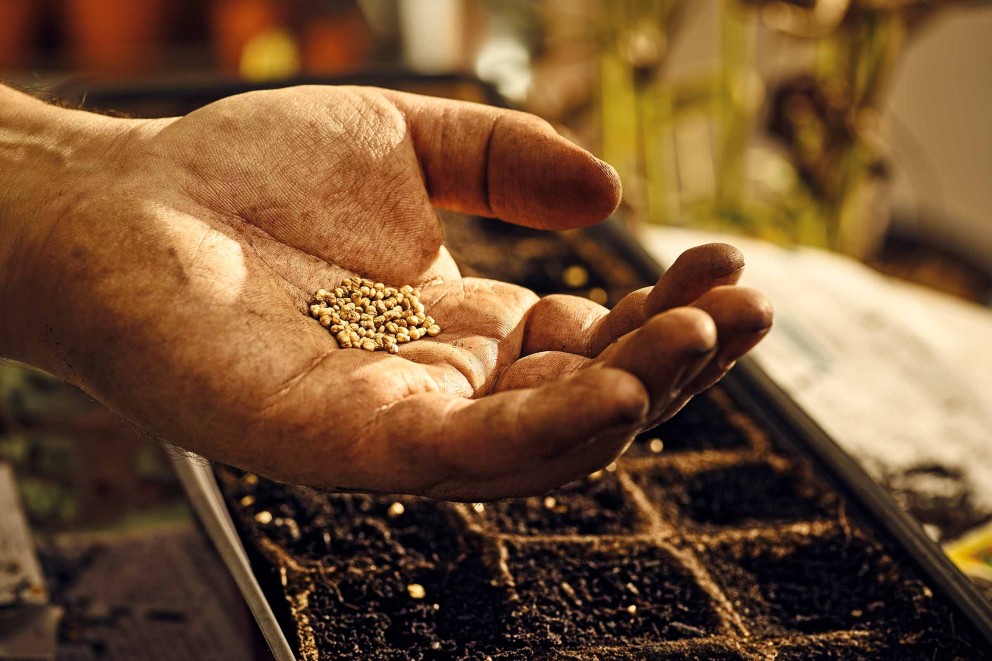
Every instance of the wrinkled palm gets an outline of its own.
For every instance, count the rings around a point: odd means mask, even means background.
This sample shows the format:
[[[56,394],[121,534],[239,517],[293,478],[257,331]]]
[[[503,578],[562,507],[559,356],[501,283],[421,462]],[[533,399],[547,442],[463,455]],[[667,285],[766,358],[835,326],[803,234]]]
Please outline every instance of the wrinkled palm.
[[[46,311],[61,323],[48,325],[58,362],[50,366],[152,434],[203,455],[278,479],[322,487],[405,492],[468,500],[538,493],[595,470],[619,455],[636,432],[672,414],[692,395],[716,380],[768,330],[771,312],[759,293],[734,286],[744,263],[730,246],[710,245],[686,253],[656,287],[632,293],[611,312],[584,299],[562,296],[539,298],[521,286],[463,277],[446,251],[434,205],[548,229],[589,225],[609,215],[620,199],[614,171],[527,114],[364,88],[303,87],[231,97],[175,120],[126,120],[99,189],[83,193],[48,231],[35,264]],[[423,302],[444,332],[403,346],[399,355],[339,348],[331,335],[306,313],[314,291],[352,275],[421,288]]]

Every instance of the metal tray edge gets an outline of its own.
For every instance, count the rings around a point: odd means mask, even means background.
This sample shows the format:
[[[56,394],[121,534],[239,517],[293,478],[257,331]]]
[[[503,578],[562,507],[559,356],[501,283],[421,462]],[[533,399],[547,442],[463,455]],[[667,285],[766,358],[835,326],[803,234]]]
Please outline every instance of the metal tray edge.
[[[992,647],[992,604],[980,591],[973,581],[963,574],[938,545],[928,537],[920,524],[896,502],[890,493],[870,476],[860,464],[841,447],[749,357],[738,363],[733,375],[722,382],[731,397],[773,434],[777,440],[811,459],[840,490],[862,508],[872,524],[880,528],[904,549],[923,575],[968,618]]]
[[[276,661],[296,661],[296,657],[257,580],[218,486],[210,464],[207,460],[194,456],[180,457],[173,466],[193,509],[236,583],[255,619]]]

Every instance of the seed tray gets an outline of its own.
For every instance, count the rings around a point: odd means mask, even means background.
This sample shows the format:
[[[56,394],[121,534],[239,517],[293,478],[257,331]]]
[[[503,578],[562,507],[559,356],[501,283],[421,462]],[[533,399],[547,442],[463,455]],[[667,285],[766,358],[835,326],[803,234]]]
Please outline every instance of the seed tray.
[[[218,465],[213,472],[182,463],[192,498],[252,606],[277,658],[389,658],[730,659],[985,658],[992,646],[992,616],[987,603],[883,491],[745,359],[721,387],[693,400],[675,419],[640,437],[613,468],[540,498],[472,506],[401,497],[325,494],[271,482]],[[548,235],[481,219],[446,219],[446,242],[466,274],[510,280],[544,294],[563,291],[613,303],[632,289],[651,284],[658,272],[653,262],[614,225]],[[207,83],[184,88],[88,89],[87,104],[143,116],[177,115],[221,97],[256,87]],[[389,75],[331,81],[378,85],[499,103],[492,91],[466,78]],[[566,268],[582,268],[584,281],[565,278]]]
[[[675,419],[640,436],[616,465],[542,497],[467,506],[405,497],[325,493],[274,483],[222,467],[215,469],[221,489],[271,603],[278,605],[284,630],[299,658],[321,659],[360,654],[365,658],[729,658],[984,658],[989,642],[916,560],[808,456],[769,431],[776,428],[742,408],[733,392],[735,379],[691,401]],[[448,219],[452,252],[470,273],[500,277],[500,263],[542,293],[563,289],[546,267],[527,263],[551,252],[559,263],[581,264],[612,301],[632,287],[613,283],[586,243],[610,244],[586,233],[539,234],[474,219]],[[539,242],[552,243],[542,254]]]

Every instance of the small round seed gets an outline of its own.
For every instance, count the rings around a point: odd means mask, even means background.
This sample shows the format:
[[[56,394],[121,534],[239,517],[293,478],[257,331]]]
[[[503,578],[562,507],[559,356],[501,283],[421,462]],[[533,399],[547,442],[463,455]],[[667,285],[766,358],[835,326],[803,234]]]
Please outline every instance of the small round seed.
[[[314,294],[315,302],[308,306],[309,314],[333,334],[342,348],[360,348],[368,351],[385,350],[391,353],[398,353],[398,345],[421,339],[426,336],[434,337],[442,331],[433,316],[427,316],[425,306],[419,299],[420,291],[407,284],[397,289],[381,283],[355,277],[341,279],[341,284],[331,290],[320,289]]]

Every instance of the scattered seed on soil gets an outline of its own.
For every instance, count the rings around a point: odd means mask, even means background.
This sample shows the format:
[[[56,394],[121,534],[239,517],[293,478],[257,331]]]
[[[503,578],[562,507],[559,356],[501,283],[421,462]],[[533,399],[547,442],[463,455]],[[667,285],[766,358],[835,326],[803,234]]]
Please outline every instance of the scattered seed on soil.
[[[360,278],[345,278],[340,285],[331,290],[318,289],[314,296],[315,302],[309,306],[309,314],[333,335],[341,348],[355,348],[372,352],[382,350],[395,354],[399,352],[399,345],[426,337],[435,337],[443,331],[435,319],[425,313],[425,308],[419,299],[420,291],[408,285],[397,288]]]
[[[407,591],[410,597],[417,600],[422,599],[426,596],[426,592],[425,588],[421,584],[414,583],[407,585]]]
[[[262,525],[266,525],[272,522],[273,518],[272,514],[267,511],[260,511],[255,516],[255,520]]]
[[[405,512],[405,508],[403,504],[399,502],[393,502],[389,507],[387,513],[390,518],[395,518],[401,516]]]
[[[663,451],[664,445],[660,439],[656,438],[649,441],[649,450],[653,453],[657,454]]]

